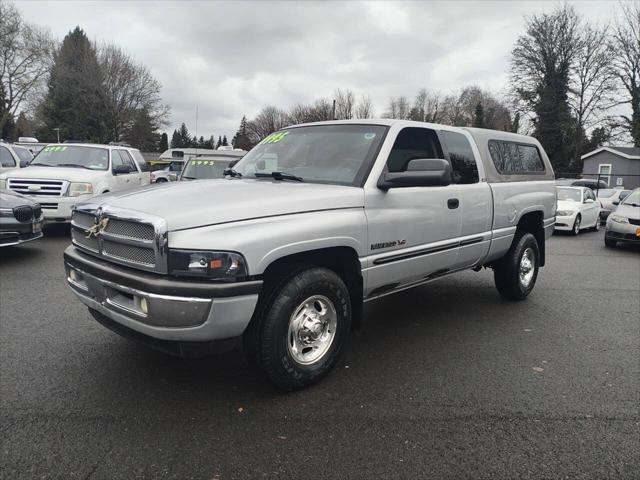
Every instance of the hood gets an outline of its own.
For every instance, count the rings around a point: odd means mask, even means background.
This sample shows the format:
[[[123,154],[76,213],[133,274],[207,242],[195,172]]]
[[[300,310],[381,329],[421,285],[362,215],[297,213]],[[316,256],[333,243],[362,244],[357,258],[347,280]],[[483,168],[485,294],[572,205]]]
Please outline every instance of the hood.
[[[24,205],[34,206],[38,203],[20,194],[7,190],[0,190],[0,207],[5,208],[11,208]]]
[[[557,203],[557,211],[566,211],[564,210],[578,211],[580,207],[581,204],[577,202],[565,200],[558,200]]]
[[[615,214],[628,218],[635,219],[640,219],[640,207],[636,207],[626,204],[620,204],[615,211]]]
[[[93,205],[108,205],[163,217],[168,223],[169,230],[177,230],[222,223],[280,215],[284,215],[312,211],[346,208],[362,208],[364,204],[364,193],[361,188],[353,187],[269,180],[235,179],[213,179],[151,185],[124,192],[115,192],[93,198],[88,202]]]
[[[55,180],[65,180],[71,182],[90,182],[95,178],[102,177],[110,172],[103,170],[91,170],[83,168],[53,167],[28,166],[24,168],[12,170],[3,174],[0,178],[40,179]]]

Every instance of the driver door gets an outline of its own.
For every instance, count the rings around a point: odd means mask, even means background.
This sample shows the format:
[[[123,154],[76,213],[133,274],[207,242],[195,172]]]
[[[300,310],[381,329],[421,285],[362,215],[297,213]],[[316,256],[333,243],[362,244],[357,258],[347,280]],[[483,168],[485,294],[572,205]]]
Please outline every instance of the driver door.
[[[455,266],[458,254],[457,241],[461,231],[461,210],[459,206],[459,187],[455,183],[447,186],[436,186],[391,188],[386,191],[378,189],[366,192],[365,211],[368,223],[368,263],[365,296],[374,296],[442,274]],[[420,127],[406,127],[398,133],[386,164],[386,170],[390,172],[405,171],[410,160],[421,158],[445,158],[437,133],[432,129]]]
[[[126,189],[131,187],[136,186],[135,177],[137,171],[131,172],[127,174],[114,174],[116,190]],[[122,158],[118,150],[111,150],[112,162],[112,171],[118,166],[124,165],[130,168],[129,164],[126,160]]]

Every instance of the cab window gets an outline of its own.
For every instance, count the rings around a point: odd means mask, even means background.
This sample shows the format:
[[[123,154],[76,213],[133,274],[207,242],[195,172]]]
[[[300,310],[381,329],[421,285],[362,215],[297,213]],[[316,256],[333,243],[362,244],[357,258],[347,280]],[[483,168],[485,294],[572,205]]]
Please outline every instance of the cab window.
[[[447,148],[452,169],[452,177],[453,183],[462,184],[470,184],[479,182],[479,175],[476,160],[473,151],[469,142],[465,135],[456,132],[442,131],[440,133]]]
[[[387,161],[387,168],[389,172],[402,172],[406,171],[408,163],[412,160],[417,159],[443,159],[444,157],[441,146],[435,131],[427,128],[407,127],[400,131],[397,136]]]
[[[127,165],[132,173],[136,173],[138,170],[132,158],[127,151],[123,150],[118,150],[118,152],[122,161],[124,165]]]

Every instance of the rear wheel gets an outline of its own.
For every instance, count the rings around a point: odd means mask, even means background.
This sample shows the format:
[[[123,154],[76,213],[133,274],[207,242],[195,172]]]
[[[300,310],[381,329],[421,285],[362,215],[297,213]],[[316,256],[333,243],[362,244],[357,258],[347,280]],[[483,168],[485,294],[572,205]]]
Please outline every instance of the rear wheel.
[[[163,178],[159,178],[157,179],[156,179],[155,183],[163,183],[167,182],[167,179]]]
[[[540,253],[539,252],[539,247],[535,238],[532,234],[525,232],[519,232],[516,236],[508,253],[494,266],[494,279],[496,287],[500,295],[509,300],[522,300],[533,290],[538,274]]]
[[[596,231],[599,231],[601,226],[601,217],[602,216],[598,215],[596,222],[593,228],[595,232]]]
[[[314,267],[303,270],[269,290],[244,337],[245,350],[250,359],[261,368],[275,385],[285,390],[301,389],[318,381],[331,370],[337,361],[349,334],[351,322],[351,307],[348,289],[340,277],[334,271],[324,268]]]
[[[571,233],[575,236],[579,234],[580,230],[581,222],[581,216],[579,215],[577,215],[573,225]]]

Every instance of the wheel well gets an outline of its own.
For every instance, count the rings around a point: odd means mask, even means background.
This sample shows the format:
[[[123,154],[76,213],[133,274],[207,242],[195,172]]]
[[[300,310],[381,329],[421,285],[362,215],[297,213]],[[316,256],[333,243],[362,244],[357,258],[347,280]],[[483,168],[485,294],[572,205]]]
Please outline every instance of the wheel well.
[[[363,300],[363,282],[359,258],[357,252],[351,247],[332,247],[324,249],[313,250],[290,255],[276,260],[268,266],[263,275],[265,283],[275,282],[280,278],[303,266],[321,266],[332,270],[340,276],[349,290],[352,308],[352,325],[359,326],[362,320]]]
[[[530,233],[534,235],[538,244],[540,252],[540,266],[545,266],[545,237],[543,225],[543,211],[534,211],[526,214],[521,217],[517,225],[517,231]]]

